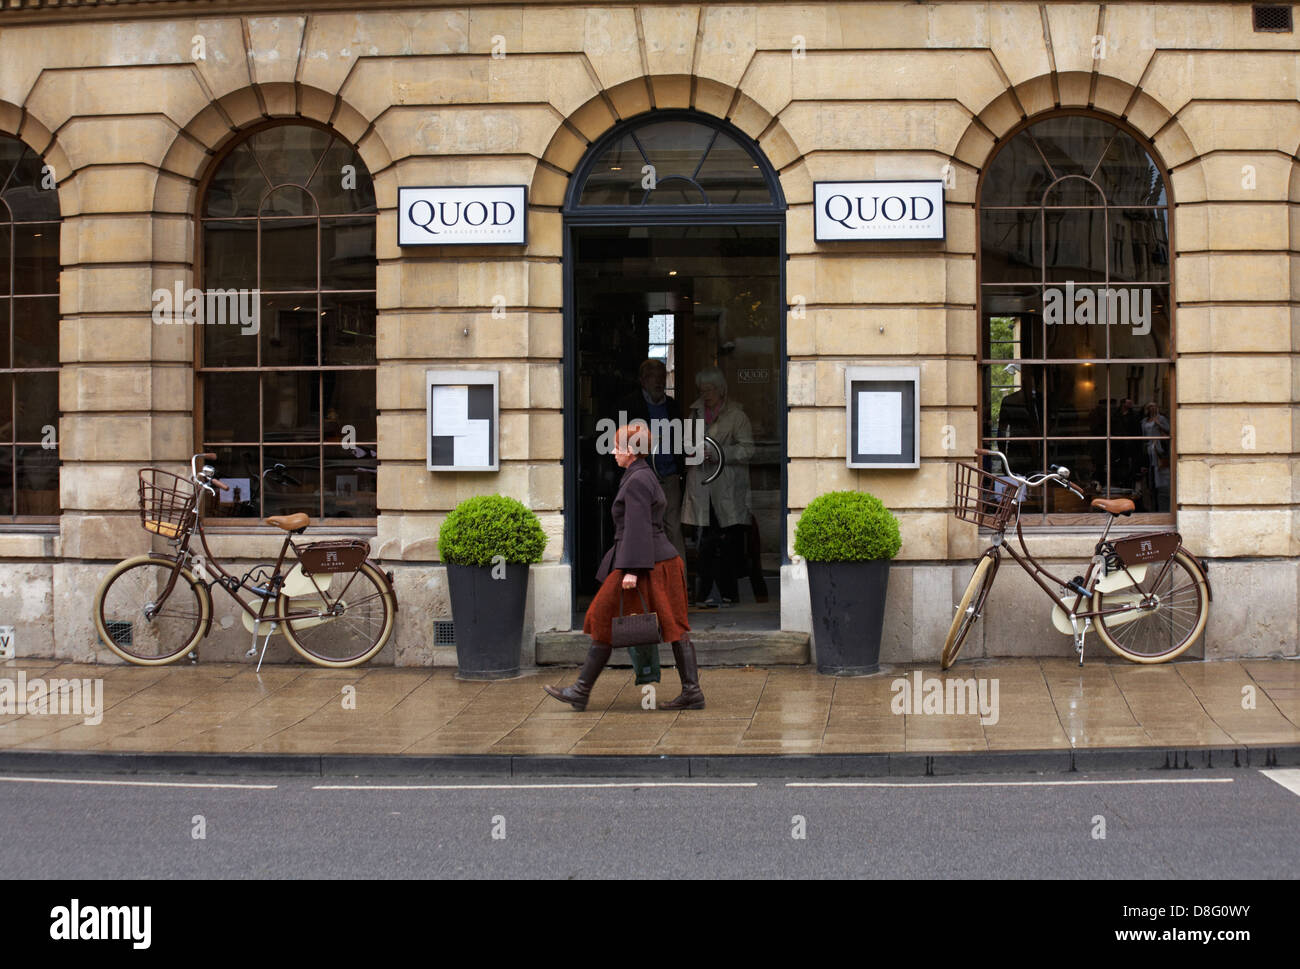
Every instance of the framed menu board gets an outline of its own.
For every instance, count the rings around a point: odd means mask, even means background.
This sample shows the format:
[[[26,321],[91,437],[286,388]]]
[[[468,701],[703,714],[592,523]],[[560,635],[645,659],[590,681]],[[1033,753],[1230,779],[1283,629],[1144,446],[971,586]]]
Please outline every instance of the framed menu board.
[[[846,461],[849,468],[919,468],[919,367],[861,366],[846,368]]]

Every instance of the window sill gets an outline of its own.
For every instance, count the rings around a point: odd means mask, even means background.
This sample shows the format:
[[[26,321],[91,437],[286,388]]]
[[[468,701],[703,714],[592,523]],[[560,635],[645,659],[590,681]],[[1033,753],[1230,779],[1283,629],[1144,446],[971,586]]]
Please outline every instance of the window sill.
[[[58,524],[14,524],[0,524],[0,559],[53,559],[57,552],[60,532]]]

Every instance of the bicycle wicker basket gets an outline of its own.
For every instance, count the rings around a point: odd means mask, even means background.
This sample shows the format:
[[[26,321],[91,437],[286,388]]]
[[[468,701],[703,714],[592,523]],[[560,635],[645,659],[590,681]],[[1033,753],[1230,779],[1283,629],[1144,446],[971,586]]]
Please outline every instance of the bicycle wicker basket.
[[[972,464],[957,462],[955,468],[954,514],[957,519],[1000,531],[1004,529],[1015,512],[1017,505],[1016,498],[1020,487],[1018,482],[994,474]]]
[[[142,525],[148,531],[169,539],[177,538],[191,523],[194,513],[194,485],[186,479],[160,468],[144,468],[139,471],[139,502]]]

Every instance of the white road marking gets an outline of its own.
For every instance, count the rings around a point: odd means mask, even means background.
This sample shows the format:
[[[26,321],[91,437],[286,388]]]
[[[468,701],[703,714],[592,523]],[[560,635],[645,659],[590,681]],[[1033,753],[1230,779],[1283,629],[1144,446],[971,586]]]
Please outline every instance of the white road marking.
[[[269,790],[277,789],[277,785],[202,783],[162,782],[114,780],[99,780],[0,776],[0,782],[51,784],[73,784],[115,786],[158,787],[213,789],[236,789]]]
[[[407,790],[494,790],[640,788],[673,787],[704,788],[726,788],[730,787],[753,788],[758,786],[757,782],[608,782],[604,783],[557,783],[511,784],[413,785],[315,785],[312,790],[367,790],[384,791]]]
[[[1177,779],[1096,780],[1029,781],[1007,782],[787,782],[786,787],[841,787],[860,788],[867,787],[900,788],[963,787],[1069,786],[1144,784],[1234,783],[1234,778],[1189,778]]]
[[[1259,771],[1264,775],[1298,796],[1300,796],[1300,769],[1289,768],[1287,769],[1272,769]]]

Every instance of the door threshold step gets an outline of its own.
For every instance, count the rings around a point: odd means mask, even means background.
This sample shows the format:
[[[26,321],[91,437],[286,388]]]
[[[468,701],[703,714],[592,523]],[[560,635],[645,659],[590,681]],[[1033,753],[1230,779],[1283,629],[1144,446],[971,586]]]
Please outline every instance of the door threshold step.
[[[700,667],[717,667],[792,665],[808,665],[811,661],[810,635],[802,632],[778,630],[702,630],[691,634]],[[540,632],[536,636],[536,661],[538,665],[580,666],[585,658],[590,644],[590,637],[580,631]],[[628,651],[622,648],[613,650],[609,666],[630,666]],[[670,644],[660,644],[660,661],[662,666],[672,666],[674,661]]]

